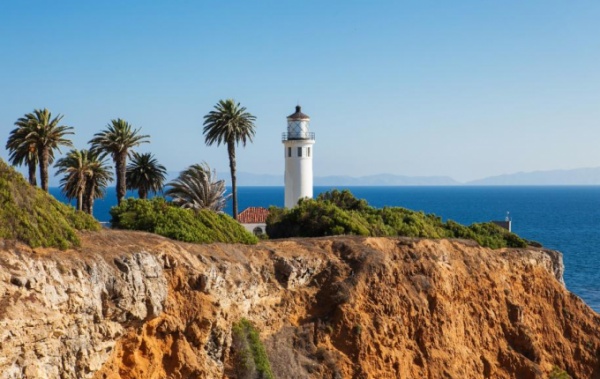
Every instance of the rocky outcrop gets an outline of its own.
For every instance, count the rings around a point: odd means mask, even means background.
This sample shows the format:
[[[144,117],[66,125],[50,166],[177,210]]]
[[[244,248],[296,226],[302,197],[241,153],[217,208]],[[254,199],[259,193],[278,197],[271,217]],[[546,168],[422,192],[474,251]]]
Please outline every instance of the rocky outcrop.
[[[111,262],[96,256],[85,257],[75,252],[67,252],[33,250],[21,245],[5,241],[0,252],[0,378],[55,378],[62,377],[74,378],[91,377],[95,371],[99,370],[111,355],[118,340],[130,328],[134,328],[163,313],[168,291],[163,265],[158,256],[142,251],[116,258]]]
[[[466,241],[346,237],[268,241],[255,246],[215,244],[197,245],[180,243],[150,234],[107,230],[81,234],[82,247],[77,250],[34,249],[9,241],[0,241],[0,378],[212,378],[233,377],[231,357],[231,324],[244,317],[254,322],[264,341],[277,378],[544,378],[557,366],[576,378],[600,378],[600,316],[564,288],[562,282],[562,259],[559,253],[542,249],[490,250]]]

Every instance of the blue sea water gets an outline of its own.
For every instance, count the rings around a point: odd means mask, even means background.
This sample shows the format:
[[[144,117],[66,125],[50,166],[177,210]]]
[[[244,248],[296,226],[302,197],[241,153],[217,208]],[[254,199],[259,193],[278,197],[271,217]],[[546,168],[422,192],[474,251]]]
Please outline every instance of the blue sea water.
[[[494,220],[503,220],[508,210],[513,220],[513,231],[524,238],[542,243],[546,247],[563,252],[565,267],[565,280],[567,288],[580,297],[597,312],[600,312],[600,186],[541,186],[495,187],[453,186],[449,187],[347,187],[356,197],[366,199],[370,205],[377,207],[398,206],[440,215],[444,220],[451,219],[464,224]],[[239,211],[249,206],[283,206],[284,187],[238,187]],[[104,199],[95,202],[94,216],[101,221],[110,221],[109,209],[116,203],[115,189],[111,188]],[[315,196],[333,187],[314,187]],[[50,192],[64,202],[58,188],[53,188]],[[231,204],[226,211],[231,212]],[[134,192],[127,195],[134,196]]]

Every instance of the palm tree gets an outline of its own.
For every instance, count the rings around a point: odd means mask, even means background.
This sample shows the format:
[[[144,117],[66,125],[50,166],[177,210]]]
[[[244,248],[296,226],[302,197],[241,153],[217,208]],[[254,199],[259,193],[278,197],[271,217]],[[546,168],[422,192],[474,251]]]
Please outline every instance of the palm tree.
[[[115,119],[109,123],[104,131],[95,134],[89,142],[92,146],[91,150],[98,153],[100,158],[104,158],[106,155],[110,154],[115,164],[117,194],[118,206],[126,194],[126,173],[127,159],[130,153],[131,148],[142,143],[147,143],[149,136],[138,134],[141,129],[133,129],[129,123],[121,119]]]
[[[30,131],[28,127],[17,127],[10,132],[9,137],[7,141],[6,148],[10,152],[9,159],[10,163],[16,166],[27,165],[28,167],[28,181],[33,186],[37,186],[36,172],[38,161],[37,149],[35,143],[26,141],[26,138]]]
[[[18,134],[22,139],[18,145],[22,150],[19,154],[24,154],[24,149],[28,150],[29,154],[33,154],[34,148],[37,155],[37,159],[39,164],[41,187],[44,191],[48,192],[48,166],[54,161],[54,150],[60,150],[60,145],[68,146],[72,146],[71,141],[63,137],[68,134],[73,134],[71,127],[59,124],[63,117],[62,114],[52,118],[51,112],[47,109],[35,109],[33,113],[29,113],[15,122],[17,129],[22,128],[23,130]],[[32,182],[30,170],[30,183]]]
[[[205,143],[210,146],[215,142],[218,146],[224,143],[227,147],[229,158],[232,184],[233,204],[233,218],[237,219],[238,210],[237,197],[236,172],[236,166],[235,145],[241,142],[244,147],[247,141],[252,142],[252,138],[255,134],[255,127],[254,122],[256,117],[246,111],[246,107],[240,107],[240,103],[236,103],[231,99],[219,101],[214,110],[205,116],[204,127],[203,132],[205,136]]]
[[[95,152],[90,152],[88,156],[88,173],[89,175],[87,179],[83,201],[83,210],[93,216],[93,207],[95,199],[102,198],[104,197],[108,183],[112,181],[113,179],[111,171],[110,172],[111,167],[107,165],[105,161],[99,157],[99,154]]]
[[[72,149],[66,156],[60,159],[55,163],[55,167],[58,169],[55,175],[65,174],[59,183],[62,191],[69,201],[75,197],[77,200],[76,210],[83,210],[83,198],[85,190],[87,178],[89,174],[89,169],[88,150],[84,150]]]
[[[149,192],[155,193],[160,191],[166,178],[166,168],[162,165],[160,165],[154,156],[150,153],[139,154],[132,151],[131,162],[127,167],[126,180],[127,189],[138,189],[138,194],[140,199],[146,199]]]
[[[92,214],[93,210],[93,200],[103,196],[108,182],[112,180],[112,176],[109,170],[111,168],[103,161],[98,159],[98,154],[84,149],[80,150],[72,149],[65,157],[58,160],[54,166],[58,169],[55,175],[65,174],[60,183],[61,190],[69,200],[73,199],[77,199],[77,209]]]
[[[210,167],[204,162],[201,164],[196,164],[192,165],[185,170],[174,180],[167,184],[168,189],[165,193],[166,196],[172,197],[172,202],[176,205],[185,208],[193,209],[197,210],[202,209],[209,209],[218,212],[222,212],[230,195],[225,195],[226,188],[224,180],[216,180],[216,171],[211,171]]]

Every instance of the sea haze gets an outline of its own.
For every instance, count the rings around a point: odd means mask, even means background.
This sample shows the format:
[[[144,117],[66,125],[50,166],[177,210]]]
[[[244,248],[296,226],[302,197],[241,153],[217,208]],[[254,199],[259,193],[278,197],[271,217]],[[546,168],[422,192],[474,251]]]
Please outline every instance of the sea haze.
[[[378,174],[362,176],[336,175],[332,176],[314,176],[314,186],[440,186],[463,185],[540,185],[544,186],[553,185],[600,185],[600,167],[595,168],[582,168],[567,170],[556,170],[515,173],[493,176],[465,182],[458,181],[448,176],[413,176],[390,174]],[[237,173],[238,186],[284,186],[284,175],[250,173],[241,171]],[[226,185],[231,185],[230,172],[219,172],[216,177],[225,181]],[[179,171],[167,171],[167,182],[177,178]],[[61,178],[51,175],[50,186],[58,186]]]
[[[387,174],[378,174],[358,177],[346,176],[320,176],[314,177],[314,186],[402,186],[411,185],[422,186],[445,185],[445,186],[462,184],[449,177],[445,176],[410,176]],[[284,175],[260,174],[256,174],[244,172],[239,172],[237,176],[237,181],[240,186],[282,186],[284,183]],[[225,180],[226,184],[230,185],[230,173],[219,173],[217,178]]]
[[[600,186],[460,186],[352,187],[336,186],[335,188],[349,188],[356,197],[365,199],[374,207],[397,206],[437,214],[445,220],[451,219],[464,224],[504,219],[508,210],[513,220],[513,231],[526,239],[538,241],[548,248],[559,250],[564,254],[565,269],[565,280],[567,288],[582,298],[596,311],[600,313]],[[238,187],[240,211],[249,206],[283,206],[284,187]],[[110,221],[109,209],[116,203],[115,189],[110,188],[105,199],[96,201],[94,209],[95,217],[101,221]],[[332,186],[316,186],[314,195],[329,190]],[[64,201],[57,188],[51,188],[51,193]],[[231,212],[231,203],[225,211]],[[136,195],[129,191],[128,196]]]
[[[600,185],[600,167],[594,168],[582,168],[566,170],[555,170],[513,173],[488,177],[472,181],[460,182],[448,176],[412,176],[389,174],[379,174],[363,176],[314,176],[314,186],[439,186],[462,185],[492,185],[496,186],[513,185],[538,185],[542,186],[557,185]],[[282,186],[284,182],[283,175],[263,174],[256,174],[245,172],[238,172],[238,179],[239,186]],[[230,174],[224,172],[218,174],[219,179],[224,179],[230,186]],[[171,173],[170,177],[177,177],[175,173]]]

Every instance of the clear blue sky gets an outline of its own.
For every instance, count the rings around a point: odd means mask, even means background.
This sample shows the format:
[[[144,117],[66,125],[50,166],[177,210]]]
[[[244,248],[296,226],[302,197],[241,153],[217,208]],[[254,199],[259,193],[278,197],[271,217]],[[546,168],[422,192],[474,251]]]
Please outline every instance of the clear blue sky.
[[[48,107],[53,113],[65,114],[64,123],[75,127],[74,144],[80,149],[113,118],[124,118],[150,136],[152,142],[138,150],[153,152],[169,171],[179,171],[190,164],[205,161],[221,172],[229,171],[225,147],[205,147],[202,131],[203,117],[221,98],[234,98],[258,118],[255,142],[238,152],[238,171],[283,174],[283,150],[280,137],[286,126],[286,119],[298,102],[312,119],[311,130],[315,132],[314,175],[363,175],[385,173],[408,175],[447,175],[462,181],[511,172],[600,166],[600,2],[596,1],[295,1],[127,1],[0,1],[0,158],[7,159],[4,143],[16,119],[36,108]]]

